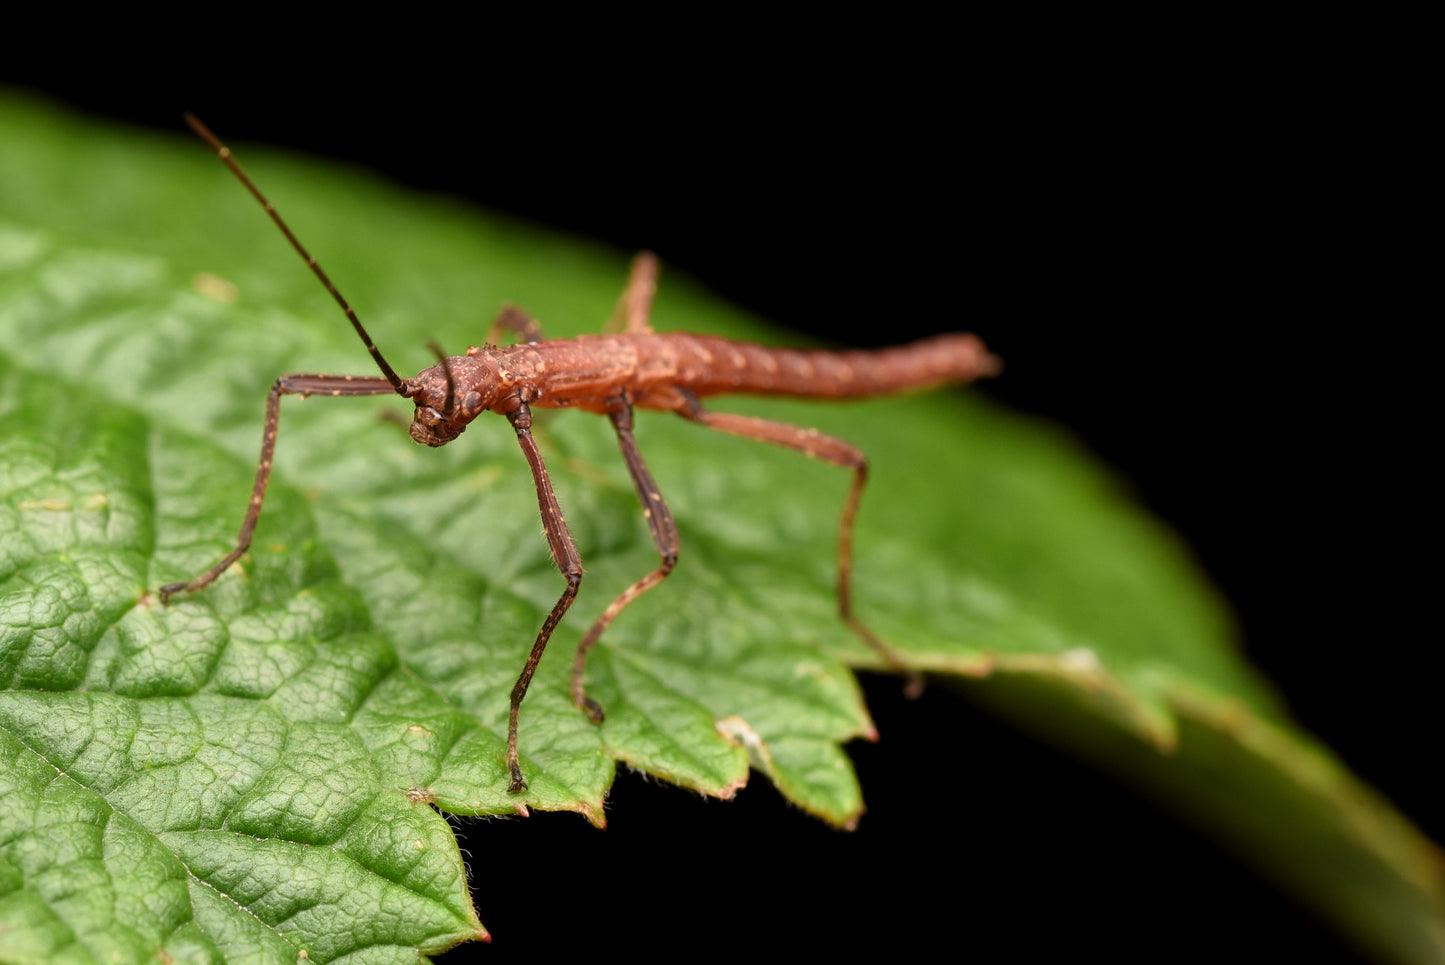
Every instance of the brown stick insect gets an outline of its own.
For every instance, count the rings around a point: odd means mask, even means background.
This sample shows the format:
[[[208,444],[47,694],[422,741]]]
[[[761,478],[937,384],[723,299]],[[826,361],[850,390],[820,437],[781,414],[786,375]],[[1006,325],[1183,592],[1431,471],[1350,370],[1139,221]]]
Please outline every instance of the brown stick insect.
[[[584,569],[531,430],[533,407],[575,408],[606,415],[612,423],[661,564],[626,588],[602,612],[579,643],[571,673],[571,697],[595,724],[603,720],[603,709],[584,692],[584,669],[589,650],[627,605],[662,581],[676,566],[680,550],[679,531],[633,437],[633,414],[636,407],[670,412],[713,429],[786,447],[853,471],[853,480],[843,508],[838,535],[837,597],[842,621],[917,691],[922,682],[895,651],[855,616],[851,592],[853,527],[869,468],[864,452],[841,439],[807,428],[706,409],[699,399],[724,393],[824,398],[855,398],[962,382],[995,374],[1001,366],[977,337],[969,334],[941,335],[904,346],[870,351],[810,351],[775,348],[683,333],[654,333],[649,320],[658,267],[651,253],[637,256],[617,308],[625,327],[621,333],[546,340],[534,319],[516,307],[504,307],[492,327],[492,337],[509,328],[522,342],[506,346],[487,343],[450,358],[433,346],[438,362],[409,380],[399,377],[380,353],[352,308],[223,145],[198,119],[187,113],[186,120],[250,192],[340,306],[383,376],[284,374],[275,381],[268,396],[261,453],[249,505],[234,548],[213,567],[191,580],[162,587],[161,600],[207,587],[248,550],[258,521],[272,465],[282,395],[358,396],[396,394],[415,403],[411,437],[433,448],[454,440],[482,411],[496,412],[509,420],[532,474],[550,555],[567,583],[541,627],[511,694],[506,757],[512,794],[527,790],[518,757],[518,711],[551,635],[577,596]]]

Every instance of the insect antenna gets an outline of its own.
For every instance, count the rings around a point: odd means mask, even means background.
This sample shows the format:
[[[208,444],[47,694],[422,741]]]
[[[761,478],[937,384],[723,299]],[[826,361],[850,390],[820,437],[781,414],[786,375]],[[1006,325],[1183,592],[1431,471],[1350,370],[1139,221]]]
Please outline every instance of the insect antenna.
[[[435,340],[428,340],[427,345],[442,366],[447,380],[447,393],[444,408],[442,413],[443,417],[449,420],[452,414],[454,404],[455,384],[445,353]]]
[[[274,206],[259,190],[232,156],[231,151],[193,114],[186,112],[184,118],[193,131],[205,141],[262,206],[268,215],[339,305],[385,377],[399,395],[406,395],[403,381],[385,360],[349,304],[314,259],[302,245],[276,211]],[[449,408],[451,394],[449,389]]]

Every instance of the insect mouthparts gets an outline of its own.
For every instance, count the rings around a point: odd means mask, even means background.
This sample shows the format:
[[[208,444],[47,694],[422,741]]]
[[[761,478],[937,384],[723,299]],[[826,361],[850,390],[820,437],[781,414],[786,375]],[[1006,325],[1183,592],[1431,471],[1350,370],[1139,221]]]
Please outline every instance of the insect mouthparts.
[[[466,426],[464,423],[454,423],[449,421],[431,405],[417,407],[413,421],[410,426],[410,434],[416,442],[432,447],[442,446],[459,436]]]

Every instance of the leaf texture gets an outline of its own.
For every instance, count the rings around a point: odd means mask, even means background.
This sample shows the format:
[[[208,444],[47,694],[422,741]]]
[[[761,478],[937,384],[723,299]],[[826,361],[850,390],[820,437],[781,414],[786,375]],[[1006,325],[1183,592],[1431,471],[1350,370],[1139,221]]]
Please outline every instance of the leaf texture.
[[[198,574],[230,548],[250,491],[266,389],[281,371],[365,372],[367,359],[332,304],[214,159],[191,143],[85,130],[90,152],[68,151],[79,122],[14,99],[0,109],[0,684],[0,944],[6,961],[142,962],[162,951],[176,961],[409,961],[485,934],[470,904],[461,854],[442,815],[572,809],[598,825],[617,762],[713,796],[731,797],[757,769],[799,806],[841,827],[857,821],[864,799],[841,745],[875,735],[850,668],[878,662],[835,618],[833,534],[848,479],[835,468],[650,413],[639,417],[638,439],[680,525],[684,553],[676,573],[610,627],[588,666],[589,690],[609,711],[600,728],[575,711],[566,688],[571,651],[590,618],[657,559],[605,422],[574,413],[543,421],[538,434],[588,571],[579,601],[556,635],[522,711],[521,749],[531,788],[521,799],[506,794],[502,760],[509,690],[561,583],[540,536],[531,484],[505,422],[485,417],[446,450],[421,449],[378,415],[396,399],[285,400],[274,477],[252,551],[207,590],[162,607],[154,588]],[[861,444],[875,469],[859,527],[857,581],[863,615],[917,667],[955,679],[999,713],[1080,751],[1204,820],[1358,935],[1403,962],[1440,952],[1441,864],[1436,849],[1293,724],[1236,649],[1228,616],[1181,549],[1066,437],[959,392],[846,406],[730,399],[725,408],[816,427]],[[487,306],[526,304],[553,337],[598,329],[625,275],[621,257],[257,151],[242,156],[356,305],[397,368],[429,363],[419,344],[432,335],[454,352],[481,339]],[[658,292],[657,327],[761,338],[746,320],[671,277]]]

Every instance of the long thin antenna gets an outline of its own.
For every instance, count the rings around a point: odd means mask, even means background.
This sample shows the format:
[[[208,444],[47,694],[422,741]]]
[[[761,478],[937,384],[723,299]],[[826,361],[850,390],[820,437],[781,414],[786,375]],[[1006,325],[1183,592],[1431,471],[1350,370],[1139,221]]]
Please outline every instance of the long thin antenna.
[[[274,206],[258,189],[234,159],[230,150],[192,113],[185,111],[184,118],[193,131],[205,141],[262,206],[268,215],[340,306],[383,374],[399,395],[406,396],[404,383],[386,361],[349,304],[314,259],[301,244],[277,212]]]

